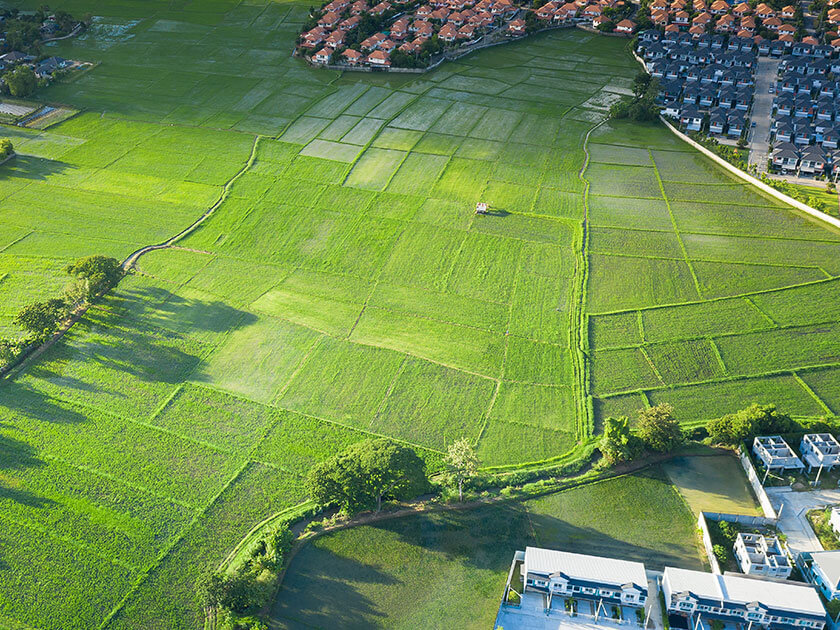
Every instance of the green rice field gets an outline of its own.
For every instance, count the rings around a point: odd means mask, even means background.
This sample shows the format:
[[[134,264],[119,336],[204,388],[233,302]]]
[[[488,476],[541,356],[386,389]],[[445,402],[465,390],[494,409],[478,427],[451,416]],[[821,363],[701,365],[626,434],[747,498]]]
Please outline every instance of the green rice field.
[[[302,478],[312,465],[361,439],[383,435],[414,447],[435,471],[448,444],[464,436],[474,443],[484,466],[503,468],[573,461],[589,452],[604,416],[633,415],[644,405],[670,401],[687,426],[755,402],[774,403],[795,416],[816,417],[840,414],[838,326],[840,319],[840,237],[728,178],[659,126],[604,122],[609,104],[629,91],[636,69],[623,41],[574,30],[556,31],[465,57],[426,74],[337,73],[312,69],[289,55],[309,5],[295,2],[212,0],[74,0],[50,6],[96,17],[82,36],[47,46],[48,53],[99,64],[75,80],[42,90],[36,97],[80,110],[77,115],[41,131],[2,126],[20,155],[0,169],[0,335],[20,335],[12,320],[22,306],[62,291],[65,264],[82,255],[103,254],[123,259],[138,248],[168,240],[214,206],[212,215],[174,247],[150,253],[54,347],[0,384],[0,627],[173,630],[201,627],[203,616],[193,588],[197,577],[217,566],[254,523],[306,501]],[[491,205],[488,216],[473,213],[479,200]]]

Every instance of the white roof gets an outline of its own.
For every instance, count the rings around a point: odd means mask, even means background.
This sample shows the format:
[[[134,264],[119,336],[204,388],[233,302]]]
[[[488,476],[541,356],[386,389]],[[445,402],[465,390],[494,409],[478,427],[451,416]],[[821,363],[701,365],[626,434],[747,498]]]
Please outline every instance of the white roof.
[[[832,588],[836,589],[840,580],[840,551],[821,551],[819,552],[812,552],[811,555],[813,562],[818,565],[820,569],[830,583]]]
[[[731,603],[746,604],[757,602],[774,609],[824,617],[826,612],[815,589],[812,586],[770,581],[729,575],[719,575],[670,567],[665,567],[664,579],[668,581],[672,593],[690,592],[697,597],[714,600],[724,600]]]
[[[641,563],[533,547],[526,547],[525,558],[525,566],[527,570],[547,574],[561,572],[570,578],[618,586],[630,583],[636,584],[643,589],[647,589],[647,579],[644,565]]]

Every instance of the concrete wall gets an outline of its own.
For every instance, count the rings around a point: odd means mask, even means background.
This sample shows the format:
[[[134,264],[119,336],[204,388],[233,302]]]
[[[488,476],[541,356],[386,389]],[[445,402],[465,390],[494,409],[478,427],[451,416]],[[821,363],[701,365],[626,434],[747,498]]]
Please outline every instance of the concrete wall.
[[[722,573],[717,559],[714,553],[710,534],[706,518],[705,513],[701,512],[698,518],[698,526],[701,531],[703,544],[711,567],[712,573],[720,575]]]
[[[773,506],[750,459],[741,446],[739,450],[739,457],[741,464],[747,475],[748,479],[764,513],[767,518],[775,520],[779,517],[776,510]]]

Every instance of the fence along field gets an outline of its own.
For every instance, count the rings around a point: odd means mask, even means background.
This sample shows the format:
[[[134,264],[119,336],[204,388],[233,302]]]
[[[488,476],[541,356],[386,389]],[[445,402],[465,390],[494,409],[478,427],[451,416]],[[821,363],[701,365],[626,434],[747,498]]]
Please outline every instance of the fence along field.
[[[836,237],[802,223],[785,259],[744,260],[743,228],[726,236],[680,224],[680,202],[662,196],[671,186],[659,153],[690,159],[666,133],[655,127],[601,127],[592,138],[626,169],[597,158],[585,175],[594,185],[584,202],[582,137],[606,112],[605,104],[629,87],[635,63],[622,52],[623,42],[577,31],[553,34],[479,53],[419,77],[347,77],[312,71],[286,56],[307,8],[299,4],[238,4],[222,1],[171,9],[169,3],[147,5],[145,15],[116,6],[91,35],[55,46],[68,57],[106,61],[73,84],[51,87],[49,97],[87,110],[69,121],[15,141],[22,155],[3,176],[0,267],[2,303],[23,303],[55,294],[64,262],[90,252],[121,256],[180,231],[215,202],[228,182],[228,195],[213,216],[174,249],[153,252],[58,345],[14,380],[0,384],[0,497],[4,542],[0,556],[0,615],[37,628],[193,628],[201,621],[193,586],[197,575],[216,565],[255,522],[303,501],[302,477],[313,463],[368,435],[385,435],[411,443],[434,468],[449,440],[468,435],[486,465],[514,465],[575,454],[593,439],[577,349],[588,337],[577,325],[584,296],[590,312],[622,311],[591,343],[593,384],[608,382],[594,409],[636,407],[666,392],[662,379],[681,370],[680,353],[647,349],[643,319],[661,298],[705,303],[700,293],[734,261],[768,270],[826,268]],[[697,418],[710,391],[740,402],[754,384],[819,408],[802,383],[836,406],[829,367],[824,371],[706,382],[686,387],[678,412]],[[643,392],[624,393],[624,365],[601,378],[600,352],[623,352],[635,362],[666,355],[669,364],[650,369]],[[674,258],[616,255],[615,250],[638,242],[621,234],[637,217],[652,234],[642,241]],[[755,315],[758,334],[783,321],[755,295],[736,298]],[[711,370],[725,370],[725,348],[696,340]],[[693,249],[714,246],[713,274],[692,257]],[[584,244],[581,222],[587,207],[591,226],[608,228]],[[598,245],[589,258],[588,295],[581,295],[584,247]],[[807,241],[823,248],[799,260],[794,245]],[[620,179],[645,168],[644,191]],[[490,201],[491,215],[473,214],[478,200]],[[0,324],[8,328],[15,309],[5,306]],[[791,222],[786,210],[767,208],[765,212]],[[253,154],[250,167],[231,183]]]

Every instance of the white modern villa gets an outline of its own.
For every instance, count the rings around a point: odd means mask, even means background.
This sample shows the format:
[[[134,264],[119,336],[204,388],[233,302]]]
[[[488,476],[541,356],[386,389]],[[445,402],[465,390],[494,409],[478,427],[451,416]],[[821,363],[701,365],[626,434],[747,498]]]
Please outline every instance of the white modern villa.
[[[817,434],[806,434],[802,439],[800,445],[800,451],[810,473],[815,468],[823,468],[830,470],[835,466],[840,463],[840,442],[832,435],[828,433],[819,433]]]
[[[762,462],[767,469],[787,470],[794,469],[803,469],[805,466],[785,440],[780,436],[762,436],[754,438],[753,447],[753,452],[758,459]]]
[[[741,569],[746,574],[785,579],[789,577],[792,571],[792,565],[784,548],[777,537],[750,533],[739,533],[734,546],[734,553]]]
[[[800,557],[799,562],[807,579],[816,585],[828,600],[840,599],[840,551],[817,551],[803,553]]]

